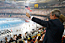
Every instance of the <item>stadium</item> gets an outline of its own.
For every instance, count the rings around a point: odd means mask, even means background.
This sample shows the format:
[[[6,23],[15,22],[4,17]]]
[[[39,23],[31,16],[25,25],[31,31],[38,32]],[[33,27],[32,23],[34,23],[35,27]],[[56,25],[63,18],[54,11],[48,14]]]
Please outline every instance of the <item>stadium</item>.
[[[43,41],[44,36],[46,32],[46,27],[44,27],[35,22],[34,22],[29,18],[26,16],[26,12],[27,12],[32,16],[33,16],[42,20],[48,21],[50,12],[54,9],[59,9],[62,13],[64,15],[63,19],[65,19],[64,16],[65,18],[65,1],[63,0],[0,0],[0,43],[42,43]],[[60,43],[64,43],[65,41],[65,29],[64,32],[62,36],[62,42]],[[29,6],[30,7],[30,11],[25,9],[27,8],[24,6]],[[63,24],[64,24],[65,27],[65,20]],[[41,37],[38,37],[39,36]],[[40,40],[37,40],[38,39]]]

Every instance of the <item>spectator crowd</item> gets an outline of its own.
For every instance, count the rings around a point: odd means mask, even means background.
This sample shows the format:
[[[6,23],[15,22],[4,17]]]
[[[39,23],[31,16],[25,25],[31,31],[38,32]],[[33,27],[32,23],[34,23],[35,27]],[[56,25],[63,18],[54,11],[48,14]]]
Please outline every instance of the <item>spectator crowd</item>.
[[[46,31],[46,27],[41,27],[43,28],[40,28],[37,30],[32,29],[32,32],[30,33],[26,32],[24,37],[22,34],[16,35],[18,34],[13,35],[13,36],[12,38],[10,34],[9,36],[10,38],[9,40],[6,36],[4,40],[5,41],[1,40],[0,43],[43,43],[44,38]],[[60,43],[65,43],[65,35],[63,35],[62,40],[62,42]]]
[[[13,35],[13,36],[12,38],[10,34],[9,36],[10,38],[9,40],[6,36],[3,42],[1,39],[0,43],[39,43],[43,42],[44,34],[45,36],[46,29],[47,28],[43,27],[41,28],[40,28],[37,30],[32,29],[32,32],[30,33],[26,32],[24,37],[22,34],[16,35],[18,34]]]

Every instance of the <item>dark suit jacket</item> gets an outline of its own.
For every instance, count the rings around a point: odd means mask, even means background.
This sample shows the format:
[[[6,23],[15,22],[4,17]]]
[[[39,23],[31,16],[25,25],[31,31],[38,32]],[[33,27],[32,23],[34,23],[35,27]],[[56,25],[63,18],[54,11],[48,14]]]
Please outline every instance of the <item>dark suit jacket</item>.
[[[33,21],[43,26],[47,27],[45,36],[43,42],[44,43],[61,43],[61,41],[62,35],[64,31],[64,27],[62,22],[58,19],[46,21],[41,20],[37,18],[33,17],[32,20]]]

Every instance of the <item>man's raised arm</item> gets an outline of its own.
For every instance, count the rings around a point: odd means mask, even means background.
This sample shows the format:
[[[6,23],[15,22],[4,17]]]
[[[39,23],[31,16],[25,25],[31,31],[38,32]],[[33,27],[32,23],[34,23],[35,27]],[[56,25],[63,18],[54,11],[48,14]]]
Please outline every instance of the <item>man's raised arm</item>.
[[[44,21],[40,19],[30,16],[30,14],[28,13],[26,13],[26,16],[30,18],[31,18],[31,20],[43,26],[47,27],[48,21]]]

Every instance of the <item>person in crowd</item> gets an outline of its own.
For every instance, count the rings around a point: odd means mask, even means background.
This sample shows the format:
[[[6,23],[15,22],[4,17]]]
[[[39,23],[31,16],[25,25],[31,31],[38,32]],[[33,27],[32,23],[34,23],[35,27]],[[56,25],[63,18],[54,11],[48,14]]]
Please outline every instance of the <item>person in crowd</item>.
[[[24,38],[22,34],[21,35],[22,40]]]
[[[19,39],[19,43],[24,43],[21,38],[20,36]]]
[[[42,31],[41,34],[41,36],[45,33]]]
[[[24,37],[25,39],[27,35],[26,34],[25,32],[25,37]]]
[[[14,41],[13,38],[10,38],[10,39],[9,43],[13,42]]]
[[[42,43],[44,41],[41,41],[41,36],[39,36],[38,39],[38,43]]]
[[[20,33],[19,36],[21,38],[22,38]]]
[[[65,22],[63,24],[64,26],[64,30],[65,28]]]
[[[60,43],[65,43],[65,35],[63,35],[62,40],[62,42]]]
[[[29,13],[26,13],[26,16],[30,18],[31,18],[31,20],[45,27],[46,27],[46,33],[44,38],[43,43],[61,43],[61,41],[62,35],[64,31],[64,27],[63,24],[59,19],[59,18],[61,14],[60,10],[56,10],[58,9],[54,10],[50,13],[50,20],[49,21],[45,21],[34,17],[32,15],[31,17]],[[62,19],[63,19],[63,18],[62,17]]]
[[[65,43],[65,34],[63,37],[63,43]]]
[[[41,38],[43,42],[44,38],[46,32],[43,32],[42,34],[42,38]]]
[[[38,30],[39,34],[41,32],[41,28],[39,28]]]
[[[1,43],[3,42],[1,39]]]
[[[15,37],[16,35],[16,43],[17,43],[18,37],[16,33]]]
[[[17,35],[16,40],[18,40],[19,35],[18,37]]]
[[[36,38],[33,36],[35,36],[34,32],[33,31],[31,35],[32,39]]]
[[[19,41],[19,43],[25,43],[23,41]]]
[[[31,40],[33,40],[29,37],[28,36],[27,43],[31,43]]]
[[[13,38],[13,40],[16,40],[16,35],[14,35]]]
[[[24,39],[25,43],[27,43],[27,39],[25,37]]]
[[[41,38],[41,34],[39,33],[38,32],[36,39],[34,43],[38,43],[38,42]]]
[[[21,35],[22,34],[19,34],[16,39],[17,40],[20,38],[22,38]]]
[[[6,36],[5,39],[5,43],[8,43],[7,38]]]

